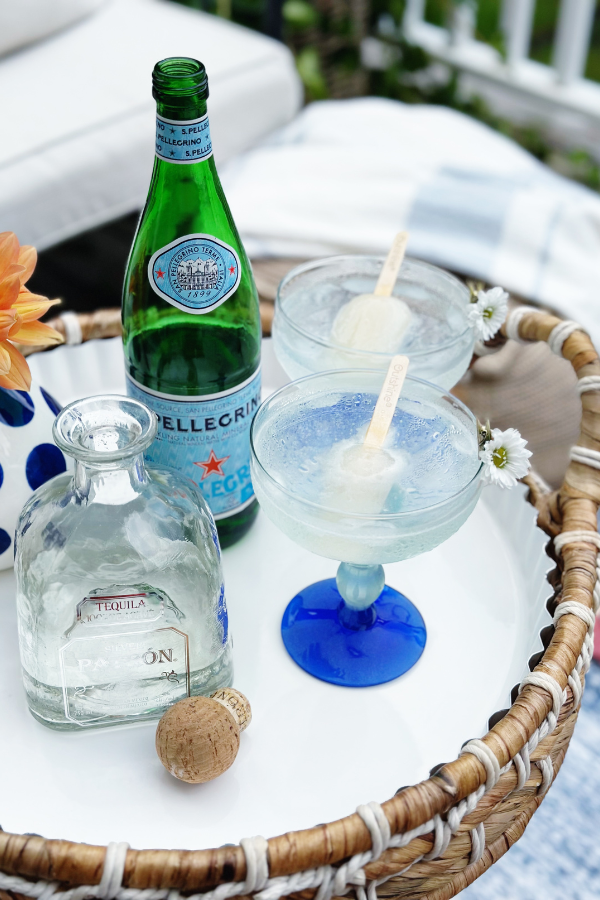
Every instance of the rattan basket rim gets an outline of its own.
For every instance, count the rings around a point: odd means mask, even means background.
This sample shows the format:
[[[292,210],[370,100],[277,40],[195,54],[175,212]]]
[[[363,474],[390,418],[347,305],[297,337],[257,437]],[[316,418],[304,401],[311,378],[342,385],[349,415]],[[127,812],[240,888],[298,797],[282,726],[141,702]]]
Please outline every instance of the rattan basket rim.
[[[525,479],[530,489],[530,500],[538,508],[538,523],[552,539],[563,532],[585,533],[582,539],[567,543],[557,556],[550,541],[547,552],[557,563],[555,578],[562,599],[593,608],[597,545],[588,535],[596,535],[596,518],[600,497],[600,471],[584,463],[571,460],[561,489],[551,494],[535,475]],[[202,850],[128,850],[122,876],[123,888],[197,892],[246,880],[248,859],[241,845]],[[5,873],[67,885],[99,885],[103,870],[107,847],[0,832],[0,870]],[[338,864],[372,849],[372,835],[363,818],[356,813],[333,822],[271,838],[268,842],[268,871],[271,879]],[[406,788],[381,805],[392,835],[413,831],[484,787],[490,776],[485,765],[470,752],[442,766],[427,780]],[[490,822],[494,808],[522,794],[511,821],[476,863],[469,863],[469,853],[461,855],[462,864],[450,872],[442,871],[435,861],[418,863],[431,900],[452,896],[488,866],[519,836],[540,800],[533,795],[541,781],[539,773],[529,779],[524,790],[513,792],[517,778],[512,768],[465,819],[465,824]],[[554,633],[535,672],[552,678],[568,696],[559,716],[558,738],[551,747],[553,778],[564,756],[577,711],[570,682],[590,629],[579,615],[565,613],[556,623]],[[551,712],[554,698],[547,688],[532,683],[525,685],[506,715],[481,739],[503,768],[522,751]],[[597,378],[600,387],[600,361],[588,335],[577,326],[568,331],[560,349],[580,378]],[[521,341],[556,341],[557,329],[566,325],[559,317],[521,307],[512,335]],[[583,419],[578,447],[600,451],[600,397],[595,389],[582,393]],[[400,873],[393,886],[399,891],[402,851],[386,851],[366,867],[367,877],[379,878],[382,871]],[[433,835],[414,838],[430,850],[435,844]],[[312,890],[302,896],[310,897],[317,892]],[[412,852],[417,861],[424,855]],[[452,843],[460,843],[458,833]]]

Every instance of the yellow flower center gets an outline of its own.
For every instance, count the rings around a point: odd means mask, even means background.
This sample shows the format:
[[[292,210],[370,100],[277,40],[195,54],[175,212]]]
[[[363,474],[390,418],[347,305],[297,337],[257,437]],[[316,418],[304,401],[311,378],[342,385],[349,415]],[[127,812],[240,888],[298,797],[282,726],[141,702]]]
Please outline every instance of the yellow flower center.
[[[492,307],[488,307],[484,310],[483,314],[483,318],[490,319],[492,318],[494,312],[494,308]]]
[[[493,451],[492,459],[496,467],[503,468],[507,465],[508,461],[508,453],[504,447],[499,447]]]

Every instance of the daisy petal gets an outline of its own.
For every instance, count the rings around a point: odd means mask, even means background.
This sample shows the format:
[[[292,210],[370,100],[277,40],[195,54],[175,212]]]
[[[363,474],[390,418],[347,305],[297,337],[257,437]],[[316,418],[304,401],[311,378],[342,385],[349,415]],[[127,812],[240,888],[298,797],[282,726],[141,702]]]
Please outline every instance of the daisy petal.
[[[6,374],[0,376],[0,387],[5,387],[11,389],[24,390],[29,391],[31,384],[31,374],[27,363],[25,359],[22,355],[10,342],[6,341],[2,345],[10,357],[11,364],[10,371]]]
[[[467,319],[481,340],[488,340],[494,336],[506,319],[507,311],[508,293],[498,286],[486,291],[478,291],[477,296],[477,301],[472,305],[467,314]]]
[[[57,331],[48,325],[37,321],[31,321],[21,324],[19,330],[11,335],[11,339],[18,343],[23,345],[44,346],[60,344],[64,342],[64,337]]]
[[[528,473],[530,466],[529,458],[532,454],[526,447],[527,443],[516,429],[510,428],[503,431],[494,428],[491,433],[491,439],[486,442],[484,447],[480,452],[480,458],[484,465],[482,476],[485,482],[507,488],[513,487],[518,479],[522,478]]]

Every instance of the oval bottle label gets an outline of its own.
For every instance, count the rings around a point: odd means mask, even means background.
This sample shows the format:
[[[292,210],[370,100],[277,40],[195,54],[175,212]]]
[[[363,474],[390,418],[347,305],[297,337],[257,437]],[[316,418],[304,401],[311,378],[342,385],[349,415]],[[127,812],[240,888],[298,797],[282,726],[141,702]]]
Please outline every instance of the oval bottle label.
[[[190,234],[177,239],[154,253],[148,265],[148,275],[151,286],[156,293],[172,305],[193,314],[202,314],[211,311],[227,300],[238,287],[241,277],[241,267],[238,255],[233,248],[211,235],[203,234]]]

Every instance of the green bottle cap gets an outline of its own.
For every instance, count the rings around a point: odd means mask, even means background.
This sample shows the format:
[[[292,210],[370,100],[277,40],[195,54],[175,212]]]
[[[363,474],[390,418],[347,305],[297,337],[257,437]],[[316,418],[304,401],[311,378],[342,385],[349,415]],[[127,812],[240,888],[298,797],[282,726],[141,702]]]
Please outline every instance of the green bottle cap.
[[[204,65],[199,61],[192,58],[182,57],[170,57],[157,62],[152,73],[153,91],[153,96],[156,100],[164,102],[174,98],[197,97],[206,100],[209,95],[207,74]]]

